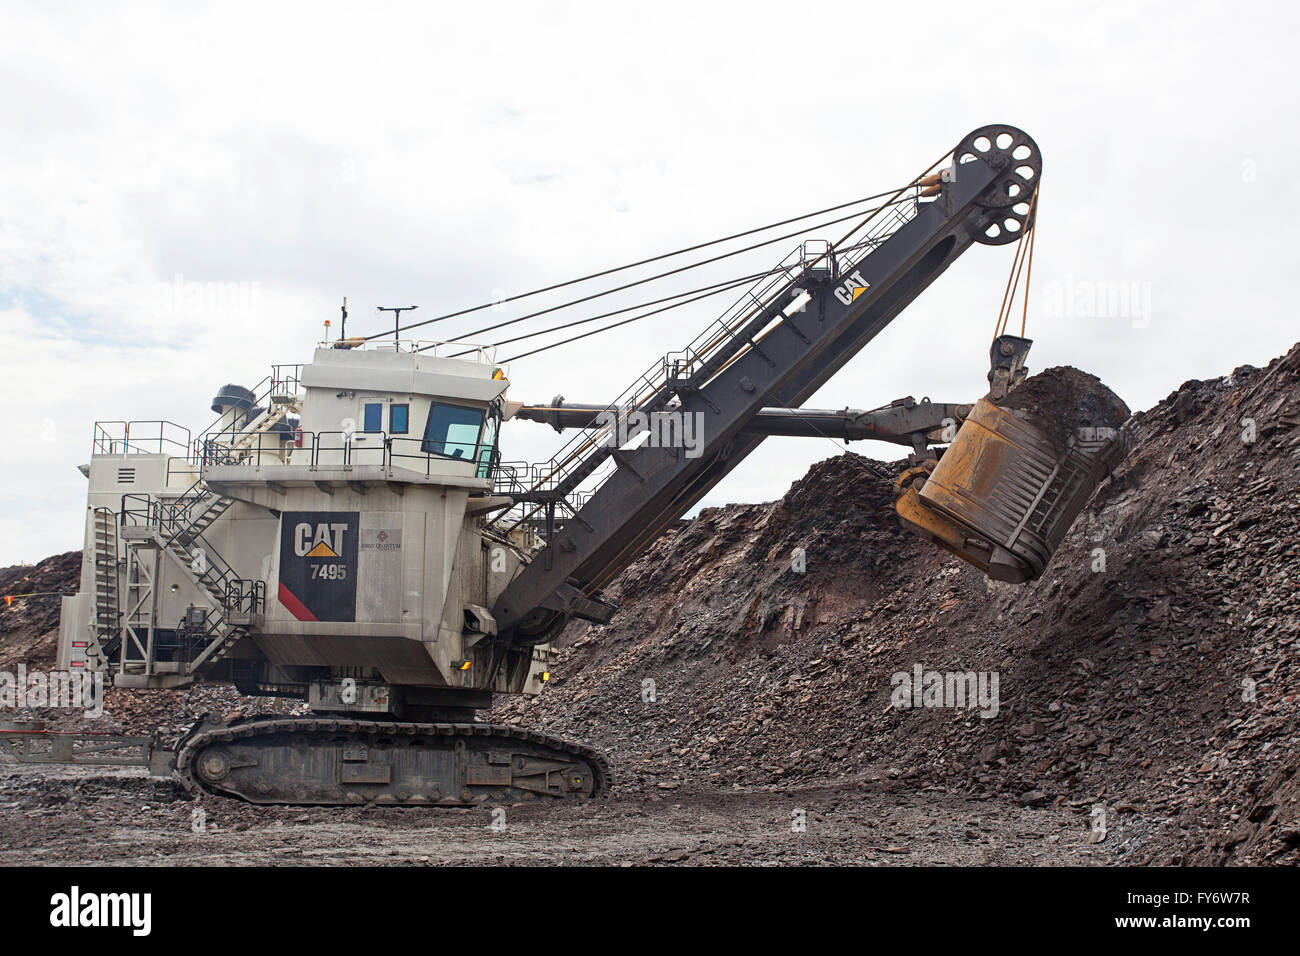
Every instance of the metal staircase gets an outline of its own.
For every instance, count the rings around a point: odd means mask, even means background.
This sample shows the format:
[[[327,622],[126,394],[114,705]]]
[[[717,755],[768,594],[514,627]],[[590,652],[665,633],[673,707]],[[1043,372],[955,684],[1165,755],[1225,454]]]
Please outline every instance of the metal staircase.
[[[215,496],[215,502],[200,514],[196,522],[163,543],[163,548],[213,602],[213,609],[203,622],[202,650],[188,665],[188,673],[198,673],[210,667],[225,656],[238,640],[246,635],[256,606],[244,606],[244,597],[263,583],[238,578],[232,568],[202,536],[202,531],[231,505],[232,499]]]
[[[173,516],[170,530],[175,538],[190,540],[198,537],[218,518],[227,511],[234,502],[233,498],[212,493],[207,493],[191,502],[184,514]]]
[[[117,516],[111,508],[95,508],[94,513],[94,553],[93,558],[95,603],[94,644],[87,649],[87,659],[93,662],[106,659],[119,635],[120,620],[118,594],[120,557],[118,549]]]
[[[284,421],[290,413],[300,411],[300,402],[295,401],[291,403],[277,404],[266,410],[245,429],[235,436],[229,447],[232,453],[247,451],[257,444],[260,450],[260,438],[280,423]]]
[[[137,656],[120,658],[123,673],[134,672],[147,678],[165,673],[168,687],[190,682],[221,660],[246,633],[255,616],[264,609],[265,583],[239,577],[203,533],[233,505],[235,499],[209,491],[198,483],[174,502],[145,496],[126,496],[123,509],[123,536],[127,541],[127,584],[131,599],[130,612],[124,622],[124,637]],[[170,561],[210,602],[210,607],[198,609],[194,618],[179,622],[177,660],[164,662],[158,660],[153,635],[159,624],[152,618],[157,604],[152,590],[159,577],[160,557]]]

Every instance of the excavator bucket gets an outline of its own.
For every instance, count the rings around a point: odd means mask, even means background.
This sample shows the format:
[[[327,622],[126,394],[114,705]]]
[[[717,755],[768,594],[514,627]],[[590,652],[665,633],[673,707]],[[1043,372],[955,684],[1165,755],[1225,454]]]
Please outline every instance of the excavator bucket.
[[[937,465],[910,469],[898,479],[896,509],[906,527],[977,567],[996,580],[1018,584],[1041,576],[1052,554],[1103,477],[1125,456],[1129,433],[1116,427],[1088,425],[1056,434],[1022,411],[1000,407],[986,398],[978,401]]]

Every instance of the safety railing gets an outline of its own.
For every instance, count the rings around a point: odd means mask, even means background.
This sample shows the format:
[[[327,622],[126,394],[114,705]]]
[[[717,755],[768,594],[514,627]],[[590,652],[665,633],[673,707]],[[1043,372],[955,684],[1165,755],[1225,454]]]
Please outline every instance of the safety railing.
[[[244,626],[230,622],[233,615],[250,616],[263,613],[265,606],[265,583],[259,580],[245,579],[233,579],[227,582],[222,604],[222,613],[205,615],[201,625],[195,626],[184,620],[176,631],[173,643],[161,645],[171,652],[169,659],[190,663],[196,661],[215,642],[220,640],[235,627]]]
[[[433,357],[444,358],[463,358],[468,357],[483,365],[495,365],[496,346],[459,341],[416,339],[375,339],[366,342],[364,346],[369,351],[428,353]]]
[[[115,455],[138,454],[186,454],[191,442],[189,429],[167,420],[142,420],[138,421],[98,421],[94,423],[92,450],[94,454]]]
[[[433,443],[419,437],[391,436],[384,432],[369,432],[328,431],[302,434],[302,449],[295,447],[291,460],[293,464],[305,464],[311,469],[335,468],[376,467],[388,473],[395,467],[423,474],[427,477],[443,472],[441,466],[451,462],[474,464],[483,450],[481,444],[443,444],[441,450],[432,448]]]
[[[227,464],[241,463],[253,454],[259,456],[264,453],[278,454],[287,452],[297,430],[295,425],[284,415],[270,413],[247,422],[240,421],[228,428],[210,431],[195,441],[190,458],[191,462],[198,465]]]
[[[497,449],[480,441],[473,445],[450,442],[438,444],[420,437],[390,435],[385,432],[363,432],[340,430],[312,432],[295,429],[291,440],[276,434],[259,434],[245,447],[235,450],[220,442],[206,443],[198,452],[198,464],[203,467],[229,465],[257,468],[285,465],[302,466],[312,471],[376,468],[389,475],[396,468],[430,477],[441,474],[454,474],[444,467],[453,461],[473,465],[472,478],[495,479],[502,466]],[[503,479],[509,481],[519,472],[507,472]]]
[[[219,496],[197,486],[176,499],[162,499],[146,494],[127,494],[122,497],[121,521],[124,526],[148,527],[156,530],[165,548],[182,551],[191,557],[191,571],[203,586],[215,597],[224,596],[229,582],[239,578],[233,569],[196,527],[197,520],[211,507],[216,507]]]
[[[250,615],[264,613],[266,586],[262,580],[241,577],[196,526],[196,522],[212,507],[216,506],[219,496],[196,488],[175,499],[161,499],[147,494],[131,493],[122,496],[120,519],[123,526],[146,527],[156,530],[164,549],[189,559],[189,570],[195,581],[219,606],[221,613],[207,617],[201,629],[190,632],[182,643],[193,652],[200,652],[219,637],[217,631],[230,626],[229,617],[233,614]],[[192,654],[181,655],[188,660]]]
[[[846,238],[836,251],[837,273],[842,275],[850,271],[873,251],[916,215],[919,210],[920,194],[919,189],[913,189],[910,195],[903,197],[896,203],[883,208]]]
[[[269,399],[274,397],[295,398],[303,392],[302,380],[303,364],[279,364],[273,365],[265,398]]]
[[[263,613],[265,608],[266,585],[264,581],[255,579],[237,578],[227,582],[225,598],[225,607],[227,611],[236,614],[254,615]]]
[[[231,618],[238,615],[250,617],[264,613],[266,586],[264,581],[250,579],[234,578],[225,581],[224,590],[216,595],[221,598],[221,612],[217,614],[206,614],[201,625],[195,627],[184,620],[177,630],[174,644],[162,644],[163,648],[171,651],[170,659],[189,663],[201,656],[214,642],[219,640],[233,628],[246,625],[232,623]]]
[[[129,493],[122,496],[120,519],[123,526],[151,527],[157,529],[163,537],[170,539],[189,527],[202,511],[211,506],[217,497],[199,484],[195,485],[176,498],[164,498],[145,493]]]
[[[203,535],[199,534],[174,535],[166,542],[169,550],[176,545],[190,557],[190,569],[200,585],[215,599],[221,601],[224,607],[224,601],[232,582],[243,580]]]
[[[636,378],[616,399],[594,417],[606,423],[600,428],[580,431],[549,460],[536,466],[531,491],[537,493],[571,491],[579,472],[591,473],[590,459],[614,448],[620,426],[631,412],[644,410],[657,400],[666,402],[670,388],[696,379],[754,317],[795,287],[806,266],[802,245],[761,278],[682,350],[669,353]]]

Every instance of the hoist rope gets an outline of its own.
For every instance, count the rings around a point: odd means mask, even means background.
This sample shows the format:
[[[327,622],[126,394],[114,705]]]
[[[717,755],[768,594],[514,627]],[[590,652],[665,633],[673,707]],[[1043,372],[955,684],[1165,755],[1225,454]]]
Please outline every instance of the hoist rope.
[[[404,331],[480,311],[613,274],[756,234],[813,217],[859,205],[890,195],[893,189],[882,192],[736,233],[721,238],[699,243],[623,265],[602,270],[569,280],[489,302],[447,313],[404,326]],[[387,336],[390,332],[382,332],[363,337],[367,341]],[[641,280],[633,285],[654,280],[657,276]],[[748,250],[743,248],[730,256]],[[837,222],[853,217],[847,216]],[[701,265],[714,260],[705,260]]]
[[[1029,281],[1032,265],[1032,255],[1037,222],[1036,211],[1039,189],[1036,188],[1026,215],[1027,227],[1016,242],[1015,252],[995,327],[994,339],[1004,334],[1013,308],[1021,273],[1025,268],[1027,258],[1030,263],[1030,269],[1024,273],[1026,278],[1022,316],[1021,337],[1025,334],[1027,322],[1027,313],[1029,290]]]

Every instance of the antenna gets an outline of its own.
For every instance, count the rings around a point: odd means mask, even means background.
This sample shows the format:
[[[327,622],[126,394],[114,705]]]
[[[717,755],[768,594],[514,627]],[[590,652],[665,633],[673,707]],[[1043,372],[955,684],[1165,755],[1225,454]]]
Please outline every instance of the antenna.
[[[341,313],[341,320],[339,338],[342,339],[346,337],[346,320],[348,315],[347,306],[347,299],[345,295],[342,300]]]
[[[395,329],[394,334],[395,338],[395,342],[399,340],[400,326],[400,316],[402,312],[418,309],[418,305],[403,307],[378,307],[377,311],[390,311],[394,313],[395,323]]]

